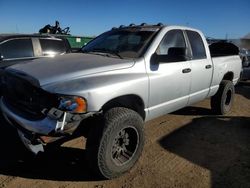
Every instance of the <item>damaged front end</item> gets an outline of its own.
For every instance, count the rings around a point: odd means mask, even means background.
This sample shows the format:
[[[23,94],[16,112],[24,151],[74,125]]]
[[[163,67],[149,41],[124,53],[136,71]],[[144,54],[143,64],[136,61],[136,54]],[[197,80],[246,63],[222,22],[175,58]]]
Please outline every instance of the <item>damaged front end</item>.
[[[84,98],[77,96],[64,96],[50,93],[40,88],[39,82],[27,75],[11,71],[6,71],[4,78],[4,92],[1,101],[1,108],[4,116],[7,121],[18,129],[18,133],[25,146],[31,151],[36,154],[40,151],[43,151],[43,146],[68,135],[73,134],[83,119],[85,119],[96,113],[94,112],[87,112],[87,103]]]

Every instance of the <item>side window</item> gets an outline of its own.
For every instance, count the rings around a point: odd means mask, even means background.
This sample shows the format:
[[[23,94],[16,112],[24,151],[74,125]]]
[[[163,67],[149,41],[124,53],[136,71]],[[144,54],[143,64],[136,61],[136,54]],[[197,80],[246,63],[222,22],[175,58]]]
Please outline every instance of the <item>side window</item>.
[[[44,57],[45,56],[51,56],[61,54],[66,52],[66,48],[64,42],[62,40],[46,39],[40,39],[40,42]]]
[[[20,58],[24,58],[33,57],[34,55],[32,43],[31,39],[15,39],[4,42],[0,46],[0,52],[4,59]]]
[[[186,32],[190,43],[191,45],[192,52],[193,56],[193,59],[205,59],[206,57],[206,53],[203,41],[199,33],[193,31],[189,31],[187,30]]]
[[[186,46],[185,41],[183,34],[184,33],[180,30],[172,30],[168,32],[167,32],[157,49],[156,52],[159,55],[168,55],[169,53],[169,49],[172,48],[177,48],[185,50]]]

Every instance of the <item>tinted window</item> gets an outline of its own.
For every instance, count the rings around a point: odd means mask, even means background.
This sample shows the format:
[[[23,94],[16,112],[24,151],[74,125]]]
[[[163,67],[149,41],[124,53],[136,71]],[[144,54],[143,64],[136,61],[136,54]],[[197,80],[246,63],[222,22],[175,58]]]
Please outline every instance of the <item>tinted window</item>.
[[[51,56],[64,53],[66,52],[66,48],[64,42],[61,40],[45,39],[40,39],[40,42],[44,57],[45,56]]]
[[[3,54],[4,59],[17,58],[33,57],[34,56],[32,43],[31,39],[13,39],[1,44],[0,47],[0,52],[2,56]]]
[[[186,31],[189,39],[189,43],[190,41],[193,57],[193,59],[202,59],[206,58],[206,53],[205,49],[204,44],[200,35],[199,34],[199,33],[192,31]]]
[[[144,37],[136,33],[132,33],[127,35],[126,36],[120,33],[118,34],[117,32],[117,34],[109,36],[98,45],[98,49],[107,49],[108,51],[113,50],[119,49],[120,53],[122,51],[137,51],[139,47],[139,45],[141,45],[143,39],[141,38]]]

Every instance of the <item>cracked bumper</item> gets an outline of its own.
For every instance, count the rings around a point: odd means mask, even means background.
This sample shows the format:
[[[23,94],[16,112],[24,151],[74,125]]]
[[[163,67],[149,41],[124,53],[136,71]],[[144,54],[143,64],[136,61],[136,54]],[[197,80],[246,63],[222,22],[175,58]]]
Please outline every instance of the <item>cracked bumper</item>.
[[[71,113],[61,112],[69,115],[70,115],[71,119],[69,120],[63,121],[63,118],[59,117],[55,117],[47,115],[44,119],[36,120],[29,120],[24,118],[19,115],[18,115],[11,110],[6,103],[2,97],[0,103],[0,104],[2,112],[6,120],[15,127],[22,131],[23,132],[27,131],[35,134],[44,135],[52,135],[53,137],[53,134],[58,135],[68,133],[66,134],[71,134],[78,126],[80,124],[81,120],[85,119],[88,117],[93,115],[95,113],[87,113],[82,115],[78,115],[76,119]],[[59,126],[60,124],[59,129],[58,128],[58,124]],[[62,124],[63,122],[63,126],[62,128]]]

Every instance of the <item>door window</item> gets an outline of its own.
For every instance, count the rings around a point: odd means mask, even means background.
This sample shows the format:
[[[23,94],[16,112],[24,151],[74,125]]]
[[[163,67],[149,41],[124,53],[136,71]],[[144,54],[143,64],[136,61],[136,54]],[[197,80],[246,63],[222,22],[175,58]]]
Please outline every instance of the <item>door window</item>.
[[[169,49],[172,48],[176,48],[185,49],[186,47],[185,40],[183,34],[184,33],[180,30],[172,30],[168,32],[167,32],[157,49],[156,52],[159,55],[168,55],[169,53]]]
[[[40,42],[44,57],[45,56],[52,56],[64,53],[66,52],[66,48],[64,42],[62,40],[46,39],[40,39]]]
[[[190,42],[192,51],[193,59],[205,59],[206,57],[206,53],[203,41],[199,33],[192,31],[187,30],[186,32],[188,37],[189,41]]]
[[[15,39],[4,42],[0,46],[0,52],[4,59],[20,58],[24,58],[33,57],[34,55],[32,43],[31,39]]]

